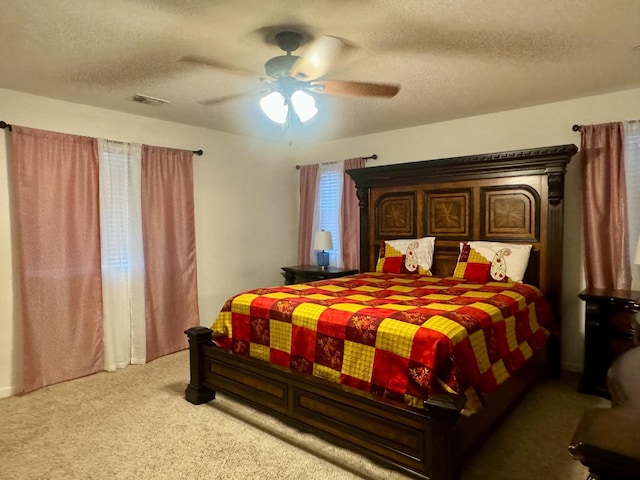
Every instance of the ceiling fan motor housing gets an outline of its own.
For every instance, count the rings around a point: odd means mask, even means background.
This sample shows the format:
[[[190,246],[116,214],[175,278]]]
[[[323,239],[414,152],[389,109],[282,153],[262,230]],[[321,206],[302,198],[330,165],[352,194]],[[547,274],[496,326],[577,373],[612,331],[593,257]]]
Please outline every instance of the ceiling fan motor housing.
[[[289,71],[290,72],[293,65],[299,57],[294,55],[284,55],[275,57],[267,61],[264,66],[267,76],[274,78],[281,78],[289,75]]]
[[[288,76],[293,65],[299,57],[290,54],[299,48],[303,41],[303,37],[300,33],[289,31],[283,31],[275,34],[275,40],[280,49],[286,52],[287,55],[278,56],[268,60],[265,64],[265,71],[268,76],[274,78],[280,78]]]

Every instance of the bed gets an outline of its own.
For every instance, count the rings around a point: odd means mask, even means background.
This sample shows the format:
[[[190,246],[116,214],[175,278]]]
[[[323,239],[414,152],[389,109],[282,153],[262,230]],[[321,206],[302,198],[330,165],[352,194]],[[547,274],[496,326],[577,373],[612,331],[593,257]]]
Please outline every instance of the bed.
[[[568,163],[577,150],[573,144],[349,170],[355,182],[361,209],[360,228],[361,274],[307,284],[272,287],[235,295],[225,305],[215,323],[216,334],[206,326],[187,329],[190,346],[190,382],[185,391],[186,400],[197,405],[214,399],[216,390],[411,476],[439,480],[457,480],[477,446],[542,375],[559,372],[564,174]],[[463,323],[456,312],[473,308],[487,311],[493,320],[519,318],[523,322],[511,327],[520,348],[496,370],[477,372],[478,360],[455,338],[471,338],[474,326],[459,335],[440,327],[441,340],[426,334],[425,342],[439,344],[439,353],[423,361],[410,352],[402,355],[390,348],[414,378],[408,379],[380,372],[373,359],[385,348],[353,347],[352,329],[329,335],[327,328],[338,316],[354,325],[354,315],[365,312],[377,327],[377,347],[386,341],[381,339],[384,323],[399,316],[414,332],[417,322],[406,320],[426,311],[436,325]],[[486,242],[531,248],[522,272],[523,283],[459,279],[461,261],[461,245],[480,245]],[[435,238],[429,274],[417,270],[402,275],[394,271],[378,272],[380,252],[396,241]],[[269,322],[280,325],[322,324],[313,339],[325,353],[306,363],[304,352],[274,346],[282,336],[280,327],[268,330]],[[347,371],[339,365],[347,343],[360,356]],[[243,315],[251,325],[245,329],[235,320]],[[426,351],[422,345],[405,347],[406,352]],[[293,320],[282,315],[302,311],[308,312]],[[328,310],[333,312],[329,323],[321,321]],[[304,350],[305,342],[296,336],[298,348]],[[399,371],[386,363],[382,371]],[[373,307],[383,309],[376,321]],[[334,339],[342,338],[337,353]],[[509,340],[497,340],[495,349]]]

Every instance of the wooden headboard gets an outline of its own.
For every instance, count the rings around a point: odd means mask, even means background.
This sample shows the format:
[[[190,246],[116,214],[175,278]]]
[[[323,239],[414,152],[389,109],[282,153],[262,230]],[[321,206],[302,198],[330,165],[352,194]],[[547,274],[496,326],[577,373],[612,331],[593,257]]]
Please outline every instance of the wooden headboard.
[[[361,271],[374,271],[381,242],[388,239],[436,236],[433,272],[435,276],[448,276],[453,273],[458,255],[460,241],[478,240],[533,244],[525,282],[539,286],[545,294],[556,317],[560,320],[560,302],[561,298],[564,176],[567,164],[578,149],[574,144],[407,163],[349,170],[349,175],[354,179],[361,208],[360,225]]]

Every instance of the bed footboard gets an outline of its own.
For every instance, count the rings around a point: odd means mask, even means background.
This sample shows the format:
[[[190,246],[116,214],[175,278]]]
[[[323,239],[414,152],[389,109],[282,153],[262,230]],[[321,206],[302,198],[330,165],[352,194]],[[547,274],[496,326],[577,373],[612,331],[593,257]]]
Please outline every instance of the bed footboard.
[[[185,396],[186,400],[195,405],[206,403],[215,398],[215,391],[203,385],[204,374],[203,367],[204,369],[203,352],[201,345],[212,345],[212,331],[205,327],[193,327],[185,331],[188,337],[190,354],[190,382],[185,390]]]
[[[212,331],[204,327],[195,327],[186,331],[190,345],[191,380],[185,392],[186,399],[193,404],[205,403],[215,397],[216,390],[277,417],[298,428],[310,432],[370,458],[388,467],[400,470],[417,478],[441,480],[459,480],[463,463],[458,422],[465,398],[457,395],[438,395],[426,402],[424,410],[414,409],[398,403],[375,398],[366,393],[253,359],[231,354],[212,343]]]

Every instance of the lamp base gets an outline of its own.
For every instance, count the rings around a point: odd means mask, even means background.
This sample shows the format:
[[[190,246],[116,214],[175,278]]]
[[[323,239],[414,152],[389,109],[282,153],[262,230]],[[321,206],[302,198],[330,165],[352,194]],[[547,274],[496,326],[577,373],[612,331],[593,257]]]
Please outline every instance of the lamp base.
[[[326,269],[329,265],[329,253],[322,250],[317,253],[317,263],[318,267],[322,270],[326,270]]]

